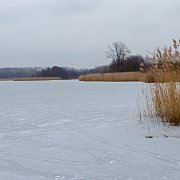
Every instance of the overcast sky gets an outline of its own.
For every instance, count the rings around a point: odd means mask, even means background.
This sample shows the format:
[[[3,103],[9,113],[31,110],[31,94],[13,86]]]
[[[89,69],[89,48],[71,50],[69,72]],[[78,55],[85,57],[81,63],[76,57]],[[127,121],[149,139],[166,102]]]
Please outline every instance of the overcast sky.
[[[0,67],[15,66],[51,66],[55,65],[81,68],[92,67],[109,63],[104,54],[108,45],[120,41],[125,43],[129,48],[133,54],[140,54],[144,55],[150,51],[151,52],[158,46],[170,45],[172,38],[180,38],[180,0],[92,0],[0,0]]]

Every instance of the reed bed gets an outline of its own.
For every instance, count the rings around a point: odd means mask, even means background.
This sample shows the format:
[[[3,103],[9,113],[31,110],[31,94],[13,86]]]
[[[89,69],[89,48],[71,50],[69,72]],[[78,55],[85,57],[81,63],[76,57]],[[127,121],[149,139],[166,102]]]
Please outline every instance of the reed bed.
[[[95,81],[114,82],[131,82],[136,81],[149,83],[162,82],[169,82],[173,81],[176,82],[180,82],[180,73],[178,73],[175,71],[169,72],[165,72],[161,70],[156,70],[152,69],[146,72],[130,72],[112,73],[101,73],[95,74],[81,75],[79,78],[80,81]]]
[[[149,83],[156,83],[160,82],[158,83],[173,82],[180,82],[180,73],[176,71],[169,71],[165,72],[161,70],[159,70],[151,69],[150,71],[146,72],[146,77],[144,82]]]
[[[146,79],[146,74],[141,72],[123,72],[121,73],[105,73],[93,74],[83,75],[79,77],[79,80],[82,81],[98,81],[115,82],[123,82],[140,81],[145,81]]]
[[[41,81],[54,80],[61,80],[61,78],[59,77],[25,77],[23,78],[14,78],[11,80],[16,81]]]
[[[143,108],[141,110],[141,118],[143,113],[146,117],[152,117],[157,120],[165,123],[169,123],[172,125],[180,125],[180,69],[180,56],[179,49],[180,41],[178,42],[174,40],[173,45],[169,48],[165,48],[161,50],[158,48],[153,58],[154,64],[152,68],[148,77],[147,81],[150,82],[144,89],[143,87],[143,103],[141,104]]]

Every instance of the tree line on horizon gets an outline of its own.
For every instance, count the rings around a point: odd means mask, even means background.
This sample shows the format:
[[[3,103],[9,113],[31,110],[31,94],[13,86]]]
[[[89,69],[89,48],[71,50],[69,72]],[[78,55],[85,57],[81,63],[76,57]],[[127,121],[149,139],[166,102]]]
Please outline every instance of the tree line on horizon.
[[[67,68],[55,66],[51,68],[49,67],[46,69],[44,69],[37,74],[38,77],[60,77],[63,79],[70,79],[77,78],[82,75],[91,74],[102,73],[127,72],[144,71],[150,67],[150,63],[148,62],[148,58],[144,58],[143,56],[139,55],[130,55],[130,51],[128,48],[124,43],[121,42],[117,42],[112,44],[112,46],[108,46],[108,50],[105,53],[106,57],[111,61],[109,65],[104,66],[100,66],[92,69],[82,69],[80,70],[71,68]]]
[[[108,50],[105,52],[106,58],[110,61],[109,65],[101,66],[90,69],[78,69],[63,67],[56,66],[44,68],[39,68],[35,67],[35,68],[30,67],[22,68],[0,68],[0,78],[12,78],[31,77],[59,77],[62,79],[75,79],[82,75],[99,73],[124,72],[133,72],[142,70],[144,71],[150,67],[150,63],[148,62],[148,58],[144,58],[143,56],[139,55],[132,55],[130,54],[130,50],[128,48],[124,43],[120,42],[117,42],[112,44],[112,46],[108,46]]]
[[[54,67],[41,68],[43,67],[38,67],[32,68],[34,67],[29,67],[21,68],[23,67],[17,68],[12,67],[14,68],[9,67],[5,68],[0,68],[0,78],[2,79],[11,78],[15,78],[32,77],[60,77],[63,79],[72,79],[77,78],[81,75],[85,75],[86,74],[103,72],[106,67],[106,66],[97,67],[92,69],[77,69],[64,67],[52,66]]]
[[[33,76],[42,70],[42,68],[38,67],[14,67],[16,68],[12,67],[8,67],[4,68],[0,68],[0,77],[1,79],[6,78],[16,78],[31,77]]]

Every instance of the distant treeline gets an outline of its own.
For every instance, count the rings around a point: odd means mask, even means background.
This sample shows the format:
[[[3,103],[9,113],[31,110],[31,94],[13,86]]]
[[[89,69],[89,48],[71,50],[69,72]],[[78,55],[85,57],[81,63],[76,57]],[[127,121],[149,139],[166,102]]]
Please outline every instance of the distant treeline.
[[[51,67],[43,68],[36,68],[38,67],[33,68],[29,67],[25,68],[1,68],[0,71],[0,78],[14,78],[35,77],[57,77],[61,79],[75,79],[79,78],[80,75],[107,73],[128,72],[139,72],[137,71],[145,72],[145,71],[150,69],[150,67],[154,67],[151,65],[158,65],[159,67],[163,65],[164,64],[160,63],[153,64],[153,58],[149,58],[147,55],[144,59],[144,57],[140,55],[131,55],[131,53],[127,46],[124,43],[120,42],[116,42],[111,45],[113,46],[108,46],[108,50],[105,53],[106,57],[109,61],[109,65],[96,67],[91,69],[76,69],[72,68],[55,66]],[[173,62],[175,66],[176,67],[180,67],[179,63],[175,62]]]
[[[42,68],[34,67],[36,68],[29,67],[25,67],[27,68],[0,68],[0,78],[16,78],[29,77],[36,76],[34,75],[38,74],[38,72],[42,70]]]
[[[92,74],[96,73],[103,72],[108,69],[108,66],[104,66],[98,67],[91,69],[78,69],[62,67],[54,66],[52,67],[44,68],[38,67],[32,68],[34,67],[16,68],[0,68],[0,77],[1,79],[8,78],[15,78],[34,77],[59,77],[62,79],[75,79],[79,77],[81,75]]]
[[[25,68],[1,68],[0,71],[0,78],[12,78],[33,77],[58,77],[62,79],[75,79],[82,75],[101,73],[108,73],[125,72],[146,71],[151,66],[150,59],[147,57],[145,58],[139,55],[130,55],[130,51],[126,45],[121,42],[117,42],[112,44],[112,46],[108,46],[108,50],[105,52],[106,58],[110,60],[110,61],[109,65],[105,66],[101,66],[90,69],[77,69],[64,67],[60,67],[56,66],[44,68],[33,68],[29,67]]]
[[[59,77],[62,79],[75,79],[82,75],[91,74],[101,73],[120,72],[126,72],[145,71],[148,67],[149,69],[149,64],[142,56],[136,55],[138,56],[131,56],[127,57],[125,61],[124,60],[123,65],[120,69],[119,66],[118,62],[113,62],[109,65],[105,66],[101,66],[91,69],[78,69],[61,67],[55,66],[51,68],[52,67],[49,67],[45,69],[42,70],[35,75],[38,77]]]
[[[144,70],[143,71],[147,70],[150,66],[150,63],[148,58],[149,57],[145,58],[139,55],[133,55],[128,57],[123,61],[122,65],[121,62],[117,61],[112,61],[112,62],[109,66],[109,72],[131,72],[140,71]]]
[[[22,68],[1,68],[0,71],[0,78],[14,78],[33,77],[59,77],[62,79],[77,79],[79,76],[89,74],[103,73],[116,72],[131,72],[143,70],[146,70],[149,66],[148,62],[141,56],[130,56],[126,58],[126,59],[123,63],[123,65],[121,68],[118,62],[114,61],[109,65],[105,66],[101,66],[90,69],[77,69],[64,67],[60,67],[56,66],[44,68],[39,68],[35,67],[35,68],[30,67]]]
[[[44,69],[37,73],[36,76],[39,77],[60,77],[62,79],[76,79],[81,75],[91,74],[98,73],[103,73],[105,70],[108,71],[108,66],[104,66],[98,67],[91,69],[78,69],[62,67],[54,66],[52,68],[48,67],[47,69]]]

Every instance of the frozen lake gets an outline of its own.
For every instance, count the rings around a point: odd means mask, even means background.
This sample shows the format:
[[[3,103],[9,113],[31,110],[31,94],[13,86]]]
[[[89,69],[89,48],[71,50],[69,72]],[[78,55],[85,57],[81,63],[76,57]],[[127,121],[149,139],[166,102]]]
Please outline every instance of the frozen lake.
[[[139,83],[87,83],[75,81],[48,81],[44,82],[0,82],[0,180],[64,180],[180,180],[180,134],[179,128],[154,125],[149,122],[139,123],[138,118],[133,115],[137,109],[136,103],[138,95],[138,88],[143,84]],[[146,139],[149,133],[156,138],[150,139]],[[169,136],[167,139],[164,134]]]

